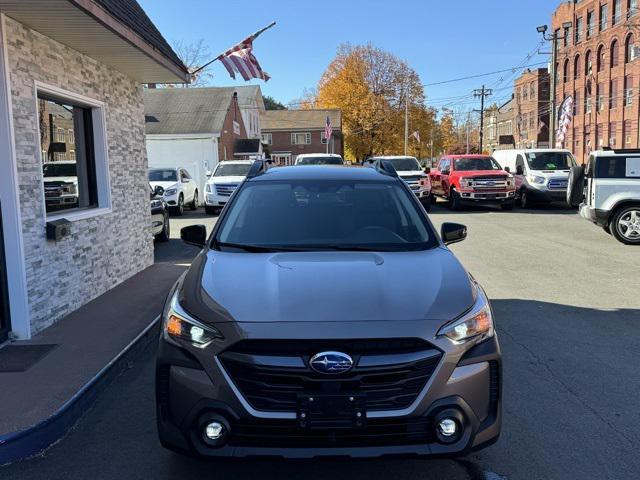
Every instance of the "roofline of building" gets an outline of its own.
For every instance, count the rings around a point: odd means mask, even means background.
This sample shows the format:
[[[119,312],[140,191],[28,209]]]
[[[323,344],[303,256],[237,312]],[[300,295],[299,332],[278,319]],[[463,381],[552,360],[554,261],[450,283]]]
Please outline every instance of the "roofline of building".
[[[109,30],[123,39],[155,61],[172,72],[186,83],[190,83],[190,76],[186,68],[182,63],[178,64],[171,58],[163,53],[145,40],[133,30],[125,25],[102,7],[91,0],[66,0],[93,18]]]

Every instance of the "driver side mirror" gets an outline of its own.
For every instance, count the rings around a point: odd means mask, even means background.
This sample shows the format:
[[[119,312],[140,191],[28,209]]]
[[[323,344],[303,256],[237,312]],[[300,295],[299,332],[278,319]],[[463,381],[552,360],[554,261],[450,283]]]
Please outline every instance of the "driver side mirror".
[[[504,171],[507,171],[505,172],[510,173],[510,171],[511,171],[509,166],[505,166],[507,167],[504,167]]]
[[[213,172],[209,170],[207,170],[206,173],[206,177],[209,178],[212,176]]]
[[[450,170],[446,169],[447,170],[441,170],[441,175],[448,175],[450,174]]]
[[[196,246],[201,247],[205,246],[206,242],[206,227],[203,225],[191,225],[181,229],[181,238],[185,243]]]
[[[163,187],[159,185],[157,185],[154,190],[154,194],[157,196],[163,196],[165,191]]]
[[[516,174],[518,175],[522,175],[524,174],[524,170],[522,165],[518,165],[516,168]]]
[[[425,174],[429,174],[431,172],[431,168],[429,167],[425,167],[424,172]]]
[[[441,237],[446,246],[455,243],[461,242],[467,238],[467,226],[455,223],[443,223],[441,229]]]

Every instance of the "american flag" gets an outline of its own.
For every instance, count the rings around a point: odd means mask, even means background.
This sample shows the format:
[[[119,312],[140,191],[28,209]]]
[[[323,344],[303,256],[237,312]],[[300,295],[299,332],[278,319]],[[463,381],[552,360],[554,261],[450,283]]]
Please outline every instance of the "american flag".
[[[220,60],[223,64],[232,78],[236,78],[236,73],[239,73],[246,82],[253,78],[258,78],[267,81],[271,78],[267,73],[263,71],[259,63],[253,53],[253,42],[261,33],[275,25],[275,21],[273,23],[250,36],[241,42],[217,57],[215,60]]]
[[[419,143],[421,143],[421,139],[420,136],[419,131],[414,131],[411,136],[413,138]]]
[[[330,118],[328,115],[326,118],[326,123],[324,132],[326,141],[328,142],[329,141],[332,135],[333,130]]]

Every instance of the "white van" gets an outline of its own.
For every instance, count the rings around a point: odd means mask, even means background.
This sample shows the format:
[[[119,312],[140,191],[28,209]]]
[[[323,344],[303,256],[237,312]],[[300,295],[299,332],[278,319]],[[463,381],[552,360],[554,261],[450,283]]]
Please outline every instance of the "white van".
[[[535,202],[547,202],[559,201],[566,202],[566,195],[570,170],[576,163],[570,151],[561,149],[527,149],[525,150],[497,150],[492,153],[492,157],[498,162],[503,169],[513,174],[515,178],[516,190],[516,196],[523,208],[528,208]]]

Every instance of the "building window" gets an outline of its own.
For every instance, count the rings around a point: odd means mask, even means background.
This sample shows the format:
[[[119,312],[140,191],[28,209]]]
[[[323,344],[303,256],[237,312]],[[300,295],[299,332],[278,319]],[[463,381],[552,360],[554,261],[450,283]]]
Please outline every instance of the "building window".
[[[569,39],[571,38],[571,27],[565,27],[564,29],[563,42],[563,46],[566,47],[567,47],[569,43]]]
[[[574,62],[574,78],[576,81],[579,77],[580,79],[580,56],[578,55],[576,55]]]
[[[609,125],[609,146],[614,147],[616,144],[616,123],[614,122],[610,122]]]
[[[605,102],[604,93],[604,88],[603,84],[598,84],[596,88],[597,88],[596,96],[597,94],[596,101],[597,105],[596,106],[598,112],[602,112],[604,109]]]
[[[524,101],[528,100],[528,89],[526,85],[522,87],[522,98]]]
[[[629,75],[625,77],[624,104],[625,107],[633,105],[633,76]]]
[[[617,102],[618,88],[618,84],[617,79],[613,79],[610,81],[609,98],[609,109],[611,110],[615,110],[616,108]]]
[[[621,19],[622,15],[621,8],[621,0],[614,0],[612,24],[615,25],[619,23]]]
[[[589,97],[588,92],[585,92],[585,114],[590,114],[592,111],[592,104],[590,96]]]
[[[594,11],[588,11],[587,16],[587,38],[588,38],[592,37],[595,32],[595,18]]]
[[[580,105],[580,101],[579,92],[575,92],[574,97],[574,116],[580,114],[580,108],[579,110]]]
[[[308,133],[292,133],[291,136],[291,141],[292,145],[300,145],[311,144],[311,133],[306,132]]]
[[[592,63],[592,55],[591,51],[587,51],[585,59],[585,75],[587,76],[591,76],[593,72]]]
[[[536,95],[536,91],[535,82],[532,82],[530,85],[530,97],[532,100],[535,99]]]
[[[39,121],[41,144],[43,153],[42,162],[43,180],[45,207],[47,214],[74,209],[96,208],[99,202],[98,181],[96,170],[96,164],[93,108],[78,104],[73,101],[39,91],[38,96]],[[69,149],[68,136],[74,139],[74,149]]]
[[[575,35],[575,43],[577,44],[581,42],[582,40],[583,20],[582,16],[581,18],[577,18],[576,22]]]
[[[625,63],[628,63],[634,60],[635,60],[634,39],[634,38],[633,34],[631,34],[626,38],[625,45]]]
[[[637,0],[628,0],[628,15],[626,15],[630,18],[634,16],[637,12],[638,4]]]
[[[569,61],[567,58],[564,63],[563,72],[563,83],[567,83],[569,80]]]
[[[610,50],[610,64],[611,68],[618,66],[619,62],[618,41],[614,40],[611,45]]]
[[[602,72],[604,68],[604,66],[606,62],[604,50],[604,46],[602,45],[598,48],[597,57],[597,72]]]
[[[606,30],[607,26],[608,14],[608,4],[604,4],[600,5],[600,20],[599,25],[600,31],[602,31]]]
[[[262,143],[268,145],[272,145],[273,143],[272,133],[262,133],[261,136],[262,139]]]
[[[632,142],[632,124],[630,120],[625,120],[623,124],[623,136],[625,145],[630,145]]]
[[[516,103],[519,104],[520,104],[521,100],[521,91],[520,87],[517,87],[516,90]]]

